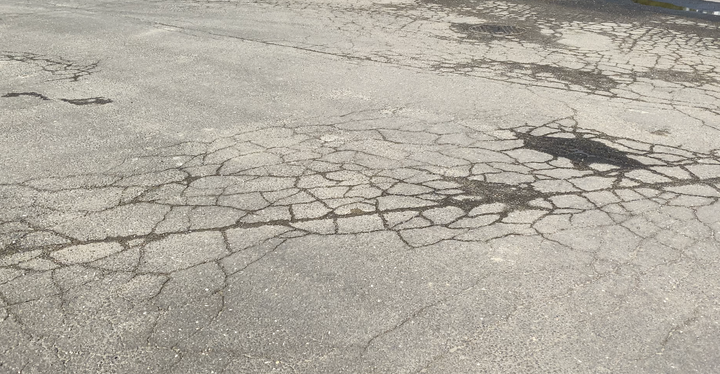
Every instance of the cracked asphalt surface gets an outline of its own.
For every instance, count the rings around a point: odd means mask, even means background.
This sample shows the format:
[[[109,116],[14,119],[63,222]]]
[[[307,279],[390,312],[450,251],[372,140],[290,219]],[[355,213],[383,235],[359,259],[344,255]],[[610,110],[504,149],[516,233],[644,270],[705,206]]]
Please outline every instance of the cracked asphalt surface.
[[[711,373],[720,366],[720,24],[717,19],[648,8],[628,2],[594,3],[523,1],[324,1],[320,0],[236,1],[5,0],[0,8],[0,373]]]

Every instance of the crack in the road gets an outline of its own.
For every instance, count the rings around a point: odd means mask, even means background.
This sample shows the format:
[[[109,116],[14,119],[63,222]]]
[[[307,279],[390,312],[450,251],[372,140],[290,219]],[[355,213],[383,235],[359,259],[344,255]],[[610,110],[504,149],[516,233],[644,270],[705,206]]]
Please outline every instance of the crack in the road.
[[[76,371],[83,359],[101,368],[115,367],[116,353],[90,352],[71,341],[81,331],[112,330],[97,346],[125,352],[146,349],[159,371],[185,370],[183,365],[204,355],[219,354],[218,371],[250,371],[243,364],[290,371],[335,353],[351,360],[388,354],[380,348],[384,339],[411,333],[409,323],[477,286],[457,287],[442,296],[415,302],[400,299],[387,329],[377,334],[347,330],[348,338],[326,337],[325,324],[288,326],[297,315],[333,319],[334,303],[351,303],[368,281],[367,275],[311,280],[329,301],[319,309],[285,292],[305,266],[320,274],[323,264],[411,264],[431,252],[463,245],[477,267],[466,271],[485,280],[502,274],[499,289],[523,293],[531,281],[539,295],[507,295],[496,322],[474,325],[472,331],[448,332],[443,344],[429,342],[416,365],[420,373],[464,353],[480,352],[489,334],[510,334],[520,314],[537,314],[537,323],[572,300],[585,297],[605,300],[599,311],[569,311],[580,326],[593,318],[612,318],[625,312],[636,298],[659,299],[647,289],[681,298],[692,274],[717,265],[718,211],[720,207],[720,150],[695,151],[673,138],[671,128],[655,128],[635,138],[591,130],[586,118],[574,115],[539,125],[476,126],[462,118],[426,121],[402,108],[370,108],[332,117],[262,125],[214,140],[179,143],[123,160],[103,173],[34,179],[0,185],[0,327],[19,330],[17,341],[40,342],[60,364],[57,370]],[[648,104],[685,115],[709,131],[718,129],[711,119],[720,114],[717,27],[700,21],[626,22],[581,12],[570,22],[537,5],[494,1],[421,1],[410,4],[319,4],[279,0],[246,2],[180,1],[172,9],[228,10],[241,7],[284,12],[300,19],[323,14],[318,26],[292,25],[297,33],[289,40],[182,21],[128,11],[122,17],[189,35],[250,42],[355,61],[380,63],[430,73],[434,78],[449,74],[517,85],[567,91],[612,103]],[[680,302],[656,311],[662,320],[645,345],[635,352],[614,352],[623,359],[649,360],[664,352],[675,334],[709,316],[710,297],[694,300],[692,314]],[[82,63],[29,52],[0,52],[0,60],[24,74],[73,83],[98,72],[99,62]],[[2,97],[55,100],[39,92],[58,92],[25,86]],[[56,99],[72,105],[105,105],[114,100],[98,96]],[[260,328],[239,339],[228,325],[243,320]],[[300,242],[324,259],[305,265],[307,253],[293,253]],[[318,357],[290,357],[280,353],[287,348],[305,352],[320,347]],[[327,254],[313,240],[348,241]],[[272,319],[284,304],[295,307],[286,322]],[[21,342],[2,346],[3,355],[18,354]],[[327,42],[317,36],[330,29],[338,42]],[[618,333],[641,335],[642,326],[632,326]],[[347,247],[355,240],[368,247],[351,253]],[[423,274],[407,278],[431,289]],[[112,12],[114,8],[93,6],[87,12]],[[338,288],[322,288],[331,283],[348,292],[335,299]],[[252,339],[269,343],[265,348],[250,347]],[[348,311],[351,318],[374,310]]]

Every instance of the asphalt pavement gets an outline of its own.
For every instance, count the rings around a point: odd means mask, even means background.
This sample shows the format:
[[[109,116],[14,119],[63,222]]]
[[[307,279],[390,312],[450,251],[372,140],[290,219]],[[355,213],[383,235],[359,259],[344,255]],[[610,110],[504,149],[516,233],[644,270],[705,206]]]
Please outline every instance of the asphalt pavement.
[[[0,373],[714,373],[720,362],[720,17],[646,6],[629,1],[551,1],[111,0],[6,0],[0,3]]]

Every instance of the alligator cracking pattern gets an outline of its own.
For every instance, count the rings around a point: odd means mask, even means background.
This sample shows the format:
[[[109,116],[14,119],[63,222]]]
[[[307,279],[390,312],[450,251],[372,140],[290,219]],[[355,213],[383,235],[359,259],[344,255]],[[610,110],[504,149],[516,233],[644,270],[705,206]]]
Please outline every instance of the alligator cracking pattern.
[[[464,120],[440,122],[421,121],[408,109],[355,112],[321,121],[267,125],[209,142],[187,142],[125,160],[103,173],[30,180],[0,186],[0,366],[0,370],[48,372],[130,372],[140,364],[149,372],[323,372],[323,368],[352,367],[354,372],[426,371],[470,362],[467,372],[521,372],[542,360],[549,372],[566,370],[581,361],[572,354],[604,349],[587,371],[636,372],[680,351],[684,342],[717,333],[716,269],[720,263],[720,154],[630,139],[585,128],[573,115],[535,127],[518,123],[502,130]],[[421,70],[573,92],[608,102],[637,102],[693,116],[714,135],[720,95],[717,25],[671,18],[639,23],[603,19],[589,11],[563,17],[534,6],[501,1],[419,2],[408,5],[344,5],[291,1],[179,1],[152,3],[175,10],[229,11],[248,6],[260,16],[318,20],[310,26],[298,23],[286,40],[201,27],[174,16],[155,24],[173,32],[230,39]],[[2,52],[0,61],[26,65],[57,79],[75,82],[97,71],[97,63],[81,64],[29,53]],[[523,34],[487,37],[465,34],[459,25],[494,24],[522,28]],[[386,278],[377,281],[335,260],[344,256]],[[428,284],[422,271],[438,268],[453,274],[438,284]],[[7,99],[52,100],[44,94],[29,90],[4,94]],[[72,105],[104,104],[111,99],[94,97],[86,99],[61,99]],[[386,294],[400,295],[394,300],[379,300]],[[272,283],[294,279],[298,284]]]
[[[180,32],[252,41],[348,58],[493,80],[530,87],[541,87],[588,94],[605,98],[671,105],[681,111],[699,110],[698,119],[720,115],[720,64],[717,34],[720,30],[716,24],[664,16],[642,22],[621,22],[587,8],[572,14],[548,4],[537,6],[501,1],[425,1],[409,4],[370,5],[366,4],[321,4],[310,1],[237,1],[223,2],[194,0],[173,4],[178,8],[213,10],[245,6],[268,12],[268,17],[275,12],[292,15],[294,19],[318,18],[319,26],[298,25],[293,38],[279,42],[214,30],[210,31],[183,21],[171,21],[157,25]],[[502,26],[523,32],[516,34],[479,33],[470,30],[486,24]],[[333,30],[332,37],[337,42],[327,45],[317,30]],[[717,128],[715,123],[705,124]],[[458,42],[465,48],[458,49]]]
[[[395,244],[393,251],[416,251],[451,243],[478,243],[523,239],[553,245],[581,259],[593,272],[569,293],[627,271],[647,272],[682,262],[705,267],[703,253],[685,251],[695,244],[712,239],[720,205],[720,155],[621,138],[581,128],[571,116],[540,126],[481,131],[474,126],[444,123],[419,132],[413,123],[401,120],[396,128],[376,129],[377,114],[361,112],[338,117],[334,123],[300,124],[261,128],[206,143],[190,141],[126,160],[105,173],[41,179],[0,186],[0,267],[0,297],[3,315],[34,340],[68,349],[51,354],[61,362],[79,362],[71,348],[72,326],[57,329],[59,321],[75,319],[84,307],[110,314],[106,318],[132,318],[115,325],[120,342],[134,334],[175,355],[167,361],[178,365],[189,343],[220,326],[225,314],[235,315],[224,305],[234,279],[268,257],[313,237],[349,237],[367,244],[378,240]],[[101,367],[114,364],[111,352],[105,356],[90,352],[77,352]],[[372,355],[373,346],[396,328],[368,338],[360,356]],[[38,320],[33,308],[41,305],[57,317]],[[227,360],[245,365],[254,359],[222,353]],[[173,325],[189,317],[197,321],[189,331]],[[187,305],[176,305],[167,300],[187,292]],[[617,246],[598,246],[596,236]],[[112,309],[135,312],[120,317]],[[385,116],[400,118],[402,111]]]
[[[5,206],[18,205],[6,212],[2,252],[35,251],[37,238],[51,239],[50,249],[61,243],[76,245],[111,239],[126,241],[196,230],[253,227],[270,223],[295,228],[312,228],[307,232],[342,233],[368,226],[376,230],[393,229],[401,235],[409,228],[432,226],[437,215],[444,228],[465,231],[479,221],[482,227],[496,223],[534,223],[537,219],[558,214],[577,214],[604,207],[593,202],[599,195],[614,201],[613,206],[623,199],[611,195],[626,195],[664,205],[687,200],[705,205],[714,203],[720,178],[720,162],[715,154],[700,154],[676,148],[613,137],[599,132],[579,129],[571,117],[536,128],[522,127],[485,133],[474,131],[424,134],[406,130],[345,130],[332,126],[264,129],[209,143],[187,143],[165,149],[157,154],[127,160],[107,174],[33,180],[16,185],[3,185]],[[138,227],[109,227],[120,211],[130,215]],[[421,152],[412,148],[421,143]]]

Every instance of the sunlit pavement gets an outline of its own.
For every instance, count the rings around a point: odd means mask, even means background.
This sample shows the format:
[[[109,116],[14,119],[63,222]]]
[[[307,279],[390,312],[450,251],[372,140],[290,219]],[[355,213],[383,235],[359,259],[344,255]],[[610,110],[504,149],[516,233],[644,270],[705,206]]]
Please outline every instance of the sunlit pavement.
[[[489,1],[30,1],[6,0],[0,8],[0,373],[711,373],[720,366],[720,50],[718,21],[650,10],[634,3],[597,7],[557,3]]]

